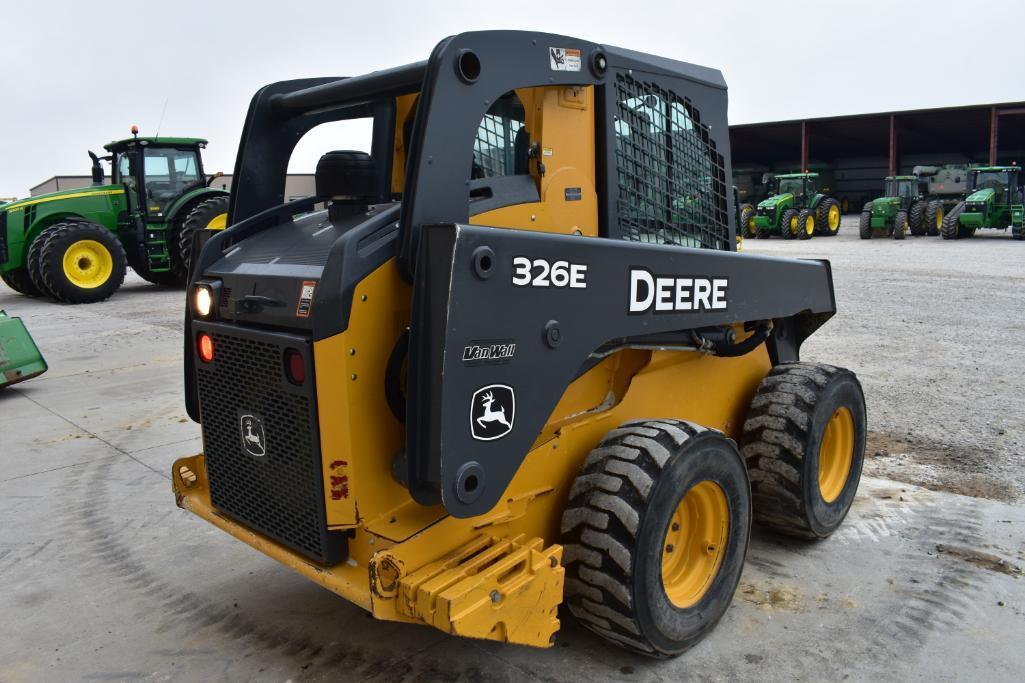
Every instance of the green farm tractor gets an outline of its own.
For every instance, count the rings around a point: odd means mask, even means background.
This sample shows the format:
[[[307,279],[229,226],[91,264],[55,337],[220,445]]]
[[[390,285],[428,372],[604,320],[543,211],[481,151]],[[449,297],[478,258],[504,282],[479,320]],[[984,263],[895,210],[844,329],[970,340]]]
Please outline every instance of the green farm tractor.
[[[773,180],[773,191],[770,196],[758,204],[753,217],[743,227],[746,235],[764,239],[778,233],[785,239],[808,239],[815,235],[835,236],[840,228],[841,211],[839,202],[820,190],[818,173],[777,174]]]
[[[65,303],[90,303],[107,299],[122,285],[128,265],[148,282],[168,286],[184,284],[193,237],[201,229],[226,227],[228,192],[207,187],[216,176],[205,176],[200,153],[207,141],[196,138],[140,138],[133,126],[133,137],[104,145],[109,155],[102,158],[91,152],[93,186],[26,198],[0,207],[0,279],[14,290],[27,295],[47,295]],[[112,169],[111,184],[104,184],[102,161],[109,161]]]
[[[1005,230],[1010,226],[1012,239],[1025,240],[1025,199],[1023,193],[1021,169],[1017,166],[988,166],[969,169],[967,197],[949,212],[943,220],[941,231],[942,239],[956,239],[972,237],[977,229],[984,228]]]
[[[868,239],[881,234],[901,241],[909,233],[917,236],[938,234],[945,214],[944,201],[928,194],[928,182],[917,175],[885,177],[883,196],[865,204],[860,217],[859,226],[859,235],[861,239]]]

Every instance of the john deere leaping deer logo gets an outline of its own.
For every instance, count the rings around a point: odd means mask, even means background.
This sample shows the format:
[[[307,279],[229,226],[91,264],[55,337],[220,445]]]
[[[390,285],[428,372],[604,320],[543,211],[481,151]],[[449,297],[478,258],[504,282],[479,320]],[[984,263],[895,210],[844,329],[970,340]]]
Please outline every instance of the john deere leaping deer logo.
[[[254,415],[250,414],[244,414],[240,416],[240,430],[242,446],[246,453],[255,457],[261,457],[266,455],[266,439],[262,420]]]
[[[512,430],[515,416],[515,398],[514,391],[510,386],[496,384],[483,387],[477,390],[473,395],[470,408],[470,420],[471,434],[475,440],[488,441],[498,439],[506,435]]]

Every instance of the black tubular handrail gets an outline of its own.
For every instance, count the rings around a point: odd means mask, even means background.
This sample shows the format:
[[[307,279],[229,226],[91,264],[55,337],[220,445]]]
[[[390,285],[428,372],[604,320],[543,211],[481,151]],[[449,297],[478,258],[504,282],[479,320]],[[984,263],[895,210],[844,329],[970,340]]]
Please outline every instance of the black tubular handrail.
[[[279,115],[290,116],[339,105],[389,97],[416,92],[421,88],[427,67],[427,60],[406,65],[374,72],[364,75],[342,79],[285,94],[272,95],[272,110]]]

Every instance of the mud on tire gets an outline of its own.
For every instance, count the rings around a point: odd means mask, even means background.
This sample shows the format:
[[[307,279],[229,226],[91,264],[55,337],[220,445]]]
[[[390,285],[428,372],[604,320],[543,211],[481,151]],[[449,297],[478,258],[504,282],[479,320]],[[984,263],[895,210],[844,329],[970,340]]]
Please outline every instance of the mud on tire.
[[[866,434],[866,409],[861,385],[850,370],[818,363],[797,362],[778,365],[761,381],[743,427],[742,450],[751,480],[755,520],[778,532],[804,538],[825,538],[836,530],[848,512],[857,490],[863,465]],[[832,468],[833,463],[823,458],[832,445],[834,420],[845,421],[843,410],[849,412],[850,459],[847,473]],[[835,488],[825,489],[819,473],[826,474],[826,484],[833,484]],[[831,472],[841,475],[830,479]]]
[[[695,644],[715,626],[733,599],[748,546],[751,516],[749,485],[744,465],[734,443],[718,432],[687,422],[669,419],[632,421],[608,433],[601,443],[587,456],[580,474],[573,483],[561,523],[564,545],[566,607],[585,627],[616,644],[649,656],[660,657],[676,656]],[[665,589],[662,560],[665,542],[678,507],[695,487],[710,483],[718,484],[727,504],[728,533],[722,546],[722,559],[694,604],[678,608]]]

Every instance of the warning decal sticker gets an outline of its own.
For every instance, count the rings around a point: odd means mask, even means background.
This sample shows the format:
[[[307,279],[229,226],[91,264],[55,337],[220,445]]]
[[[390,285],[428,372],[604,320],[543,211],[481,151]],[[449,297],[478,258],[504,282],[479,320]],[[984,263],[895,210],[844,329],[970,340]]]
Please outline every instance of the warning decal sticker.
[[[307,318],[310,316],[316,284],[316,281],[304,281],[302,284],[299,300],[296,312],[296,317],[303,318]]]
[[[552,71],[568,71],[579,72],[581,69],[581,51],[578,49],[549,47],[550,67]]]

